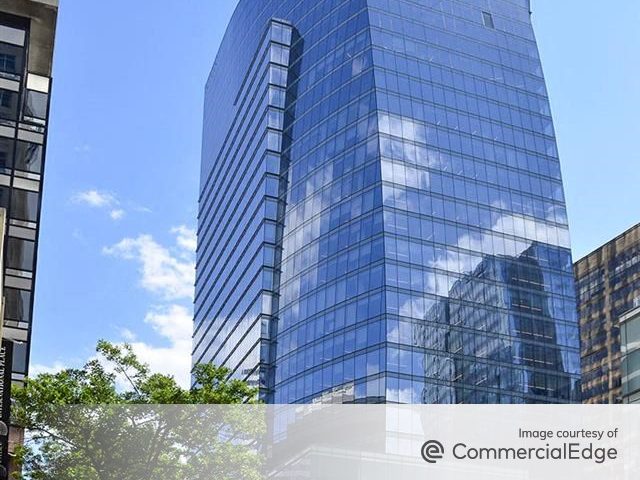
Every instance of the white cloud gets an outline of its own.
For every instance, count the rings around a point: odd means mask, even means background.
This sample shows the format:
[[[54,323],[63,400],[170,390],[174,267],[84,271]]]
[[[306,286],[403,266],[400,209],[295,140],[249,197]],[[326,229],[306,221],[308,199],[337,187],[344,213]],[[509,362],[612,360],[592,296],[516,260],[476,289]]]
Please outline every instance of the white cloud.
[[[123,218],[125,211],[121,209],[112,209],[109,215],[110,215],[111,219],[116,220]]]
[[[138,357],[143,363],[148,364],[152,373],[159,373],[173,376],[177,383],[184,388],[189,388],[191,381],[190,373],[191,367],[191,350],[192,314],[190,308],[176,304],[152,307],[145,317],[144,322],[152,328],[157,335],[164,339],[166,346],[156,346],[151,343],[139,340],[139,335],[127,328],[121,329],[120,334],[124,342],[116,342],[117,345],[121,345],[125,342],[129,343]],[[40,374],[53,374],[72,367],[58,361],[51,365],[35,364],[30,366],[30,377],[35,377]],[[117,377],[117,388],[122,389],[131,388],[126,379]],[[109,364],[102,356],[92,356],[87,360],[98,359],[108,368]]]
[[[76,193],[72,198],[73,202],[84,204],[96,208],[108,207],[119,204],[116,198],[113,194],[93,189],[88,190]]]
[[[153,210],[150,208],[142,205],[134,204],[133,203],[132,208],[133,210],[140,213],[153,213]]]
[[[169,346],[156,346],[146,342],[139,341],[130,343],[139,359],[150,366],[152,372],[172,375],[182,387],[188,388],[190,384],[191,354],[192,342],[191,338],[192,328],[192,315],[190,310],[182,305],[173,304],[153,308],[147,314],[144,321],[160,336],[169,341]]]
[[[165,345],[156,345],[149,341],[139,339],[139,335],[127,328],[123,328],[120,332],[123,342],[115,342],[115,344],[121,346],[126,342],[130,344],[135,354],[141,362],[148,365],[152,374],[159,373],[172,376],[181,387],[190,388],[191,352],[192,313],[191,309],[179,304],[152,306],[145,316],[144,323],[150,326],[157,335],[163,339]],[[130,383],[124,376],[116,375],[116,385],[119,390],[130,389]],[[109,371],[114,371],[103,357],[99,356],[93,358],[98,358]]]
[[[171,229],[171,233],[177,234],[177,238],[176,241],[179,246],[185,250],[191,252],[195,252],[197,245],[197,236],[195,230],[189,228],[183,225]]]
[[[490,252],[494,255],[501,256],[518,257],[536,242],[570,248],[570,241],[567,227],[556,227],[540,220],[518,215],[501,215],[496,220],[490,231],[483,231],[479,233],[465,233],[458,238],[457,246],[464,249],[479,252]],[[431,267],[463,273],[472,273],[482,261],[482,255],[470,255],[444,249],[443,253],[431,263]],[[499,241],[494,241],[494,232],[508,235],[499,237]],[[502,204],[494,203],[493,208],[506,208]]]
[[[182,226],[172,229],[172,233],[177,234],[175,254],[169,249],[157,243],[151,235],[142,234],[135,238],[126,238],[114,245],[103,249],[103,253],[127,260],[132,260],[139,263],[140,285],[149,292],[156,294],[166,300],[192,299],[194,294],[195,272],[195,263],[193,256],[195,243],[188,234],[190,230]]]
[[[77,145],[78,146],[74,147],[74,151],[77,153],[87,153],[91,151],[91,147],[89,144],[83,143],[85,144]]]
[[[149,365],[152,373],[160,373],[173,376],[181,387],[188,388],[191,382],[192,316],[191,302],[193,298],[195,275],[195,261],[196,235],[194,231],[183,225],[172,228],[170,232],[174,237],[174,245],[168,247],[160,244],[151,235],[141,234],[134,238],[125,238],[111,247],[105,247],[102,253],[118,258],[137,262],[139,266],[139,283],[146,290],[162,302],[149,307],[144,318],[144,324],[148,325],[158,339],[157,343],[137,327],[120,328],[117,344],[129,343],[140,360]],[[58,362],[51,366],[41,365],[32,365],[30,375],[35,376],[41,373],[51,373],[67,368],[62,363]],[[117,378],[117,388],[129,388],[124,378]]]
[[[121,201],[112,193],[95,189],[90,189],[88,190],[79,192],[73,195],[71,199],[74,203],[76,203],[99,209],[109,210],[109,215],[112,220],[116,221],[122,219],[125,214],[125,210],[120,207]]]
[[[86,239],[81,229],[77,228],[73,228],[71,232],[71,235],[74,239],[83,244],[86,244]]]
[[[175,246],[168,248],[158,243],[151,235],[141,234],[134,238],[125,238],[113,246],[104,248],[105,254],[128,260],[133,260],[139,264],[140,284],[144,289],[166,301],[184,300],[189,302],[193,299],[195,276],[195,260],[196,236],[195,231],[182,225],[171,229],[170,233],[175,236]],[[190,384],[192,336],[192,315],[191,308],[177,303],[170,303],[151,307],[145,317],[144,322],[169,344],[165,346],[159,346],[139,339],[138,335],[127,329],[122,330],[123,338],[130,343],[141,361],[148,364],[153,372],[172,375],[181,386],[188,388]]]
[[[136,340],[137,339],[137,335],[129,329],[125,328],[123,328],[120,332],[124,340],[128,342],[132,342]]]
[[[61,362],[57,361],[51,365],[35,364],[31,364],[29,368],[29,373],[30,377],[34,377],[41,374],[54,374],[66,369],[70,367]]]
[[[158,334],[169,340],[174,345],[182,345],[187,344],[190,350],[191,342],[191,331],[192,327],[191,312],[186,307],[176,304],[172,304],[167,306],[155,307],[145,316],[145,323],[150,324]]]

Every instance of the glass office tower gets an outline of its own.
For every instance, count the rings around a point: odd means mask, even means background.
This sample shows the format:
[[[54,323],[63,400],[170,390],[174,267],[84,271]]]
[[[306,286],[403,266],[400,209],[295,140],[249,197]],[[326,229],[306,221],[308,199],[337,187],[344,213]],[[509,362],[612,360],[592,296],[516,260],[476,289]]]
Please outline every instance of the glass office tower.
[[[574,285],[564,197],[550,109],[526,0],[267,0],[260,2],[240,0],[222,43],[206,87],[197,264],[193,362],[211,362],[229,367],[235,376],[255,383],[266,401],[280,403],[309,402],[496,403],[577,402],[580,370]]]

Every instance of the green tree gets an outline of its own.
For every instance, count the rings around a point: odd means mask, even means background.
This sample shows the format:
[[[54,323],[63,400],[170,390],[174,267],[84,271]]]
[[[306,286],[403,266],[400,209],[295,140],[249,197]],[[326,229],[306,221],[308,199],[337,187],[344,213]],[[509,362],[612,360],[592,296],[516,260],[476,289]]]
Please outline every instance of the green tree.
[[[228,369],[208,364],[196,365],[193,371],[194,385],[188,389],[180,387],[173,377],[152,372],[137,358],[130,345],[119,346],[100,340],[96,349],[102,360],[90,360],[81,369],[68,369],[52,374],[42,374],[26,380],[24,387],[13,387],[13,423],[28,430],[27,443],[16,452],[23,471],[13,477],[28,480],[92,479],[199,478],[215,474],[215,478],[238,478],[237,472],[245,472],[240,478],[255,479],[261,458],[250,445],[265,430],[257,401],[257,390],[238,380],[230,379]],[[197,407],[205,404],[243,404],[242,408]]]

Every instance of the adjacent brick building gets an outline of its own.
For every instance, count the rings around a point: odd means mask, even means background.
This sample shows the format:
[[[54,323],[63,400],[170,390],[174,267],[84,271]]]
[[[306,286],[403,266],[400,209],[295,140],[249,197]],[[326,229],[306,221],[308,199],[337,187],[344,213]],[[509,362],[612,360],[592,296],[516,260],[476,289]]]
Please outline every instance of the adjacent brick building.
[[[582,395],[584,403],[622,403],[621,379],[620,316],[632,309],[640,296],[640,223],[578,261],[574,265],[575,271],[581,334]]]

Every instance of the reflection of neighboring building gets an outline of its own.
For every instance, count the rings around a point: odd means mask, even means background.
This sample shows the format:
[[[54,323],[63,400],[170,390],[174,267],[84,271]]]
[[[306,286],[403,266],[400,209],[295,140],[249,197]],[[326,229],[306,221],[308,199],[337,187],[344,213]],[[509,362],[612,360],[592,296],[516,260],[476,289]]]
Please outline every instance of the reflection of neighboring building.
[[[576,262],[574,266],[576,281],[578,312],[581,329],[582,384],[582,400],[586,403],[620,403],[622,399],[622,386],[620,356],[620,317],[633,308],[635,299],[640,295],[640,223]]]
[[[629,312],[621,316],[620,323],[621,340],[622,390],[622,399],[623,403],[640,403],[640,296],[635,301],[635,308]]]
[[[519,403],[572,402],[578,401],[579,367],[577,363],[578,333],[574,322],[566,321],[564,315],[558,315],[563,307],[544,286],[549,283],[550,270],[544,268],[539,259],[558,258],[556,248],[546,245],[534,244],[517,257],[499,256],[486,256],[471,274],[454,283],[447,298],[440,301],[428,312],[425,320],[429,323],[447,325],[449,330],[446,348],[451,368],[448,379],[453,387],[454,402],[461,403]],[[428,353],[425,364],[431,363]],[[428,395],[431,404],[436,399]],[[427,384],[425,393],[432,388]]]

